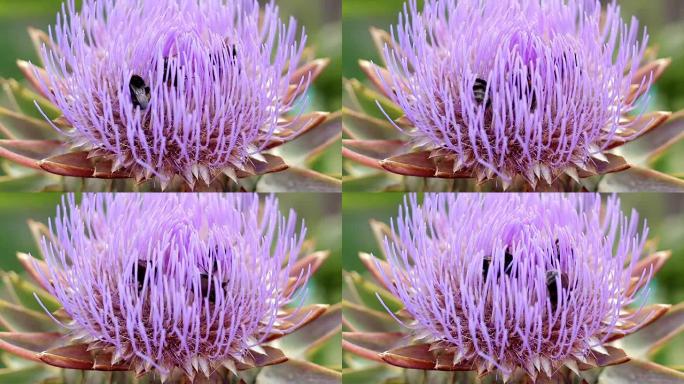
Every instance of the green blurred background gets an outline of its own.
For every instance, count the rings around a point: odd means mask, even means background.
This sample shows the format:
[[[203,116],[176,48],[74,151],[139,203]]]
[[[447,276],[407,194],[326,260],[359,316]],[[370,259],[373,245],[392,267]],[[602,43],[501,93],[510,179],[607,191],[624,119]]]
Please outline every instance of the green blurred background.
[[[331,254],[328,260],[311,279],[309,285],[308,302],[335,304],[341,300],[341,229],[340,198],[338,194],[319,194],[297,193],[297,194],[278,194],[282,211],[286,213],[291,209],[295,210],[307,227],[307,238],[315,240],[317,250],[330,250]],[[38,250],[32,238],[26,220],[32,219],[45,223],[51,217],[55,216],[57,206],[63,197],[61,193],[1,193],[0,198],[0,269],[21,272],[22,268],[15,257],[17,252],[37,254]],[[316,353],[315,359],[317,363],[335,367],[340,366],[341,356],[338,338]]]
[[[638,212],[641,218],[646,220],[650,229],[649,239],[659,239],[659,250],[673,250],[672,258],[650,283],[651,291],[648,302],[673,304],[684,302],[684,244],[684,195],[670,194],[645,194],[620,194],[623,210],[627,213],[634,209]],[[397,215],[399,206],[402,204],[405,194],[401,193],[385,193],[381,194],[363,193],[344,193],[342,206],[343,218],[343,268],[347,271],[355,271],[370,279],[373,279],[358,259],[358,252],[366,252],[378,255],[380,251],[369,226],[369,219],[376,219],[386,223]],[[662,364],[684,367],[684,334],[673,341],[656,356],[656,360]]]
[[[339,80],[341,75],[341,0],[287,0],[278,2],[283,20],[291,16],[295,17],[300,25],[304,27],[309,37],[308,45],[314,47],[317,57],[330,57],[331,64],[313,86],[310,95],[310,109],[329,111],[339,110],[341,103],[341,85]],[[22,78],[16,66],[16,59],[37,61],[37,57],[27,33],[27,27],[31,26],[45,30],[56,22],[56,16],[61,7],[62,0],[0,0],[0,77],[13,78]],[[82,0],[76,0],[78,5]],[[259,0],[263,3],[268,0]]]
[[[650,104],[646,109],[677,111],[684,109],[684,66],[684,0],[616,0],[622,9],[623,19],[629,20],[633,15],[640,21],[641,26],[645,25],[650,35],[650,45],[659,47],[659,57],[669,57],[673,59],[673,63],[653,88],[650,94]],[[368,30],[372,26],[387,30],[398,22],[398,16],[403,8],[404,0],[385,0],[379,1],[357,0],[343,0],[343,77],[348,78],[356,78],[370,84],[358,66],[358,59],[365,59],[380,63],[380,57],[373,44]],[[660,157],[654,165],[655,169],[684,178],[684,141],[682,141],[664,155]],[[419,8],[422,7],[423,0],[418,0]],[[605,4],[612,0],[600,0]],[[377,117],[383,118],[379,111]]]

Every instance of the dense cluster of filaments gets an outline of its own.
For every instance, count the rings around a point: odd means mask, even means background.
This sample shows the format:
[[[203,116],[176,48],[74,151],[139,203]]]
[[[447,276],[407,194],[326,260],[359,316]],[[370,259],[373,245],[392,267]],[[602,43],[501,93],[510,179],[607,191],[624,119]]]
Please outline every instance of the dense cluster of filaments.
[[[597,353],[605,353],[603,343],[631,318],[623,309],[637,298],[629,291],[632,270],[642,251],[647,228],[639,235],[637,215],[623,216],[617,198],[610,198],[603,209],[599,195],[581,196],[535,195],[427,195],[421,205],[413,195],[392,225],[397,237],[386,239],[384,246],[390,266],[384,277],[391,290],[403,303],[411,322],[402,317],[396,318],[412,329],[416,340],[431,343],[435,354],[453,353],[453,364],[484,372],[498,371],[506,380],[517,369],[521,369],[534,379],[541,373],[551,378],[559,368],[567,366],[577,370],[578,364],[591,364]],[[647,271],[640,279],[649,279]]]
[[[79,205],[71,194],[62,205],[51,225],[52,237],[42,240],[47,267],[42,277],[71,320],[65,325],[74,339],[89,344],[89,350],[112,357],[112,364],[126,367],[139,373],[154,371],[164,378],[181,373],[192,378],[199,372],[208,377],[218,369],[234,371],[253,366],[256,356],[265,352],[259,345],[270,337],[288,333],[295,325],[299,309],[285,311],[284,305],[304,297],[285,287],[306,282],[308,272],[293,277],[289,275],[301,247],[305,229],[297,233],[297,221],[293,212],[287,218],[279,212],[277,200],[271,197],[260,203],[258,195],[227,196],[221,195],[97,195],[84,195]]]
[[[55,44],[43,48],[42,54],[47,74],[42,83],[45,92],[62,112],[71,129],[66,132],[74,144],[89,150],[92,158],[101,158],[112,162],[114,171],[123,170],[140,180],[156,177],[165,185],[175,175],[180,175],[192,186],[198,178],[208,183],[218,174],[225,173],[234,178],[236,171],[251,172],[255,161],[263,160],[259,154],[277,134],[288,135],[291,125],[280,118],[297,106],[293,100],[308,87],[308,76],[296,82],[294,75],[301,58],[306,36],[297,37],[297,25],[292,19],[287,26],[280,22],[278,9],[272,1],[261,10],[256,0],[149,0],[85,0],[80,11],[76,11],[75,0],[68,0],[51,34]]]
[[[647,34],[640,43],[636,19],[629,25],[623,24],[617,5],[613,2],[603,11],[598,0],[502,0],[492,1],[470,0],[427,0],[422,11],[418,11],[416,1],[411,0],[391,33],[397,44],[385,46],[384,57],[390,73],[383,80],[388,95],[402,107],[413,128],[409,132],[416,146],[433,151],[433,157],[454,159],[454,172],[470,170],[480,179],[500,178],[506,185],[518,174],[534,185],[542,178],[549,183],[566,173],[576,178],[577,170],[592,170],[595,159],[604,160],[602,152],[615,135],[632,127],[620,117],[636,108],[629,96],[633,77],[643,57]],[[649,78],[637,85],[643,90],[650,86]]]

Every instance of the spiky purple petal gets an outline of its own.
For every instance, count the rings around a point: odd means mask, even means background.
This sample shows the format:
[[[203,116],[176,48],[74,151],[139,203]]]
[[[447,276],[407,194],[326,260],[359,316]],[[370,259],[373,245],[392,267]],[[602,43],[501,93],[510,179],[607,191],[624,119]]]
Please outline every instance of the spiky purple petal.
[[[115,360],[130,364],[132,369],[139,371],[155,370],[166,376],[176,367],[191,377],[204,368],[235,367],[235,363],[249,363],[260,350],[259,344],[274,333],[285,332],[298,324],[287,324],[282,309],[297,297],[286,289],[291,282],[290,271],[300,250],[306,229],[297,232],[297,215],[282,216],[275,197],[266,198],[261,204],[257,195],[222,195],[86,194],[78,205],[73,194],[66,198],[49,226],[54,238],[42,240],[42,248],[50,273],[42,278],[50,283],[51,291],[74,322],[66,324],[73,336],[91,344],[93,349],[111,353]],[[303,282],[309,277],[307,273],[297,278]]]
[[[387,94],[399,105],[416,128],[408,132],[417,146],[435,150],[437,155],[455,158],[455,170],[470,169],[481,179],[499,177],[507,183],[516,175],[521,175],[534,185],[542,178],[549,182],[564,173],[575,174],[574,168],[589,169],[594,157],[602,159],[601,153],[615,136],[634,126],[621,118],[636,107],[629,96],[632,91],[632,80],[642,60],[648,37],[646,33],[639,40],[639,25],[635,18],[628,24],[623,23],[618,6],[614,1],[603,11],[599,0],[490,0],[427,0],[422,11],[418,9],[416,0],[410,0],[392,33],[397,46],[386,46],[383,54],[390,73],[383,83]],[[646,91],[650,85],[650,78],[636,85]]]
[[[68,0],[50,34],[56,45],[44,47],[42,53],[48,75],[42,87],[74,129],[67,132],[73,144],[91,150],[92,157],[102,157],[113,161],[114,169],[130,169],[138,179],[157,176],[164,184],[175,175],[180,175],[192,186],[197,178],[207,182],[223,171],[248,170],[274,135],[283,133],[291,125],[280,119],[294,107],[293,92],[300,95],[308,86],[308,75],[291,85],[306,41],[306,36],[297,37],[297,24],[292,18],[287,26],[280,22],[278,9],[272,1],[261,11],[257,0],[157,0],[153,1],[125,0],[84,1],[80,12],[76,8],[74,0]]]
[[[593,351],[601,351],[604,341],[632,318],[623,310],[637,298],[629,289],[635,263],[641,255],[648,230],[646,226],[640,232],[638,215],[634,211],[629,218],[621,212],[619,199],[611,196],[603,207],[599,195],[526,194],[450,195],[427,194],[421,204],[416,195],[411,195],[392,225],[397,239],[387,238],[384,245],[392,271],[384,276],[387,285],[400,300],[415,321],[409,324],[417,338],[433,343],[433,349],[454,352],[455,362],[471,362],[481,371],[497,370],[509,377],[516,368],[521,368],[534,378],[540,371],[550,375],[565,364],[591,361]],[[642,279],[650,279],[650,272],[646,272]]]

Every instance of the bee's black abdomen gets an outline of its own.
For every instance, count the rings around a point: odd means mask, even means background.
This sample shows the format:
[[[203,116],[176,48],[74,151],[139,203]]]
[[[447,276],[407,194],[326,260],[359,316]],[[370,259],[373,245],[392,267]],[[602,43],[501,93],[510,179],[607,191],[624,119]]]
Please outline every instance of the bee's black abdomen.
[[[473,86],[473,94],[476,102],[480,105],[486,102],[486,106],[490,106],[490,101],[487,95],[487,82],[481,78],[477,78]]]
[[[513,255],[507,251],[506,250],[504,257],[504,272],[509,276],[512,270],[513,256]]]
[[[531,97],[530,110],[532,112],[534,112],[537,108],[537,99],[536,92],[533,92]]]
[[[548,271],[546,278],[546,285],[548,292],[548,297],[550,304],[551,302],[552,309],[556,309],[558,301],[559,292],[559,288],[556,280],[557,272],[555,271]]]
[[[547,271],[546,278],[546,285],[548,293],[548,297],[550,304],[554,312],[557,308],[558,302],[560,298],[568,288],[568,280],[567,275],[561,272],[555,270]]]
[[[146,263],[145,261],[141,261],[139,260],[133,267],[132,273],[137,279],[137,291],[139,292],[142,290],[144,283],[147,271]]]
[[[208,275],[204,274],[200,274],[200,282],[201,296],[204,298],[208,298],[210,302],[215,302],[215,291],[212,286],[212,283]]]
[[[201,297],[208,299],[210,303],[216,303],[216,290],[214,286],[212,281],[207,274],[200,274],[200,281]],[[225,292],[226,287],[227,283],[221,283],[221,289]]]
[[[175,70],[174,73],[171,73],[171,65],[168,58],[164,58],[163,65],[163,80],[169,85],[173,86],[177,86],[178,76],[178,75]]]
[[[138,107],[144,110],[148,107],[150,98],[150,88],[146,84],[143,78],[137,75],[133,75],[129,82],[129,87],[131,94],[131,100],[134,106]]]
[[[504,255],[504,272],[506,275],[510,275],[512,270],[513,258],[512,253],[511,255],[507,250]],[[483,280],[485,280],[489,272],[492,263],[491,256],[487,256],[483,258],[482,272]]]

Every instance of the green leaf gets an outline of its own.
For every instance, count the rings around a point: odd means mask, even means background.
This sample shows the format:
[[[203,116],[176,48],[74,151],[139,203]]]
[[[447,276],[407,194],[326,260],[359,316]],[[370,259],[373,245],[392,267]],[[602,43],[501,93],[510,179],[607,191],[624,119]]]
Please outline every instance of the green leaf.
[[[684,181],[668,175],[649,169],[634,166],[624,171],[604,176],[599,185],[599,192],[673,192],[684,192]]]
[[[651,324],[621,340],[619,346],[625,350],[630,357],[644,357],[652,354],[656,352],[666,343],[684,331],[684,303],[672,308],[662,317]]]
[[[352,273],[346,271],[342,271],[343,279],[342,296],[344,300],[353,304],[363,305],[363,300],[360,295],[357,289],[352,277]]]
[[[42,254],[42,247],[40,247],[40,238],[34,238],[41,253],[41,257],[38,259],[34,258],[32,255],[20,252],[17,252],[17,258],[24,269],[34,282],[40,285],[41,288],[46,291],[51,288],[47,285],[42,276],[50,276],[49,270]],[[47,227],[40,223],[29,220],[29,227],[31,230],[33,236],[41,236],[43,229],[47,230]],[[43,234],[48,241],[52,241],[52,233]]]
[[[360,113],[364,111],[358,98],[355,92],[352,84],[354,80],[353,81],[345,78],[343,81],[343,94],[342,98],[343,104],[343,108],[355,111]]]
[[[28,27],[28,34],[33,44],[34,51],[38,55],[40,60],[40,63],[44,68],[46,63],[41,54],[44,45],[48,50],[54,51],[58,50],[54,42],[50,38],[49,34],[42,30],[34,27]]]
[[[363,84],[357,80],[350,80],[350,85],[358,101],[365,112],[369,115],[378,119],[387,119],[385,113],[393,120],[401,117],[404,113],[399,106],[378,92]],[[378,105],[379,102],[380,108]]]
[[[43,120],[44,118],[34,103],[37,103],[42,111],[52,120],[57,118],[62,115],[62,112],[53,104],[47,99],[24,86],[15,80],[11,79],[1,82],[5,91],[10,93],[13,99],[17,102],[20,112],[36,119]]]
[[[9,132],[13,136],[8,138],[37,140],[44,139],[52,139],[59,136],[57,131],[48,123],[45,120],[31,117],[0,107],[0,125],[5,129],[0,129],[0,132]]]
[[[261,177],[257,185],[257,192],[330,192],[332,193],[341,191],[341,180],[313,171],[299,168],[291,168],[281,172],[265,175]]]
[[[358,305],[349,302],[343,301],[343,318],[353,331],[362,332],[392,332],[399,331],[401,327],[398,322],[387,313],[374,310]]]
[[[261,370],[256,380],[256,384],[286,384],[297,383],[320,384],[337,384],[342,382],[342,373],[307,362],[295,360],[291,360],[282,364],[267,367]]]
[[[48,241],[54,241],[54,238],[47,225],[41,222],[30,219],[27,222],[34,244],[38,248],[40,261],[45,259],[45,255],[40,245],[44,236]],[[29,261],[27,264],[23,264],[25,269],[29,269],[33,267],[34,260],[30,255],[22,253],[18,253],[17,255],[20,260],[25,259]],[[32,276],[33,279],[37,278],[37,276]]]
[[[61,305],[56,299],[56,298],[41,288],[33,284],[26,280],[22,279],[19,275],[14,272],[10,272],[3,275],[3,282],[10,285],[17,296],[20,302],[18,303],[28,309],[34,310],[38,312],[44,312],[43,308],[36,299],[34,295],[35,294],[49,312],[53,312],[62,307]]]
[[[21,108],[18,103],[8,83],[15,80],[8,80],[0,78],[0,85],[5,95],[5,99],[0,98],[0,102],[1,102],[0,106],[8,109],[15,112],[21,112]],[[6,135],[6,132],[2,134]]]
[[[390,292],[376,284],[372,281],[364,278],[356,272],[348,273],[349,278],[363,302],[363,306],[383,313],[387,313],[375,294],[378,294],[383,301],[391,310],[396,311],[403,307],[402,303],[393,295]]]
[[[341,112],[328,117],[326,121],[295,139],[274,149],[273,153],[284,158],[287,164],[294,165],[301,165],[310,164],[328,148],[341,140],[342,131],[341,124]]]
[[[665,123],[633,141],[626,144],[619,148],[616,152],[623,155],[628,158],[631,163],[642,164],[652,164],[658,160],[673,146],[684,139],[684,111],[680,111],[669,118]]]
[[[679,372],[654,363],[638,360],[633,360],[627,363],[611,367],[605,368],[599,377],[598,384],[623,384],[646,383],[671,384],[684,384],[684,373]]]
[[[377,118],[348,109],[343,109],[344,132],[349,138],[357,140],[394,140],[402,138],[401,132],[384,118]]]
[[[0,300],[0,325],[7,330],[15,332],[50,332],[58,329],[58,325],[49,317],[44,313],[31,310],[4,300]]]
[[[322,316],[293,333],[283,338],[278,342],[277,346],[284,351],[286,356],[298,358],[308,356],[315,352],[328,340],[333,336],[341,331],[341,322],[342,306],[339,304],[329,308]]]
[[[340,155],[342,148],[341,134],[333,141],[329,143],[331,144],[322,150],[323,151],[313,153],[307,158],[305,163],[306,167],[314,171],[325,174],[330,176],[339,178],[343,171],[343,165],[342,158]]]

